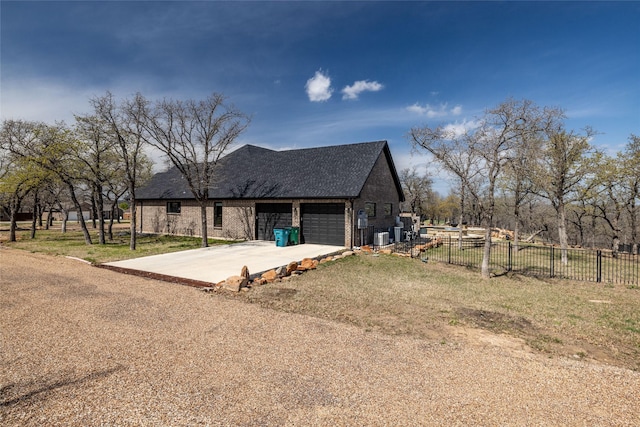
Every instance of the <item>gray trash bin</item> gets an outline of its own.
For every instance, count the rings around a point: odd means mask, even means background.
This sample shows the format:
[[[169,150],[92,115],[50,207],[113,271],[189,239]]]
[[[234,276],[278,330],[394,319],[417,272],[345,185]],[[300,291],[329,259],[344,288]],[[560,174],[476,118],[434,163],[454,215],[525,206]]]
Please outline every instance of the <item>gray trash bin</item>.
[[[395,227],[394,228],[394,240],[395,242],[399,242],[402,241],[402,233],[403,227],[397,226]]]

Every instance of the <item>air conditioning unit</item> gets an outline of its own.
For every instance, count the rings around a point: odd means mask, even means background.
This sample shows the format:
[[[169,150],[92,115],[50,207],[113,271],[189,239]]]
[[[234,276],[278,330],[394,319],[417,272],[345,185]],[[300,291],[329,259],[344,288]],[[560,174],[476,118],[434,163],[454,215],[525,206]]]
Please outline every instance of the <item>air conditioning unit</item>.
[[[389,233],[387,232],[380,232],[374,234],[374,245],[377,246],[385,246],[389,244]]]

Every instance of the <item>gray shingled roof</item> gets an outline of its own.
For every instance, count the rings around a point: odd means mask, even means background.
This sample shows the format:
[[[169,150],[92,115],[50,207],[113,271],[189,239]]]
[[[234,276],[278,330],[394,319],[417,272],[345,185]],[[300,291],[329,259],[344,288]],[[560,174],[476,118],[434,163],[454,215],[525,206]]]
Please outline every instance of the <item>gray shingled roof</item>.
[[[211,199],[345,198],[354,198],[358,197],[380,154],[384,153],[390,165],[395,185],[402,201],[404,199],[393,161],[386,141],[373,142],[281,151],[275,151],[250,145],[246,145],[222,158],[216,166],[217,178],[209,193]],[[193,197],[184,179],[176,168],[172,168],[165,172],[154,175],[148,185],[138,190],[136,199],[189,199]]]

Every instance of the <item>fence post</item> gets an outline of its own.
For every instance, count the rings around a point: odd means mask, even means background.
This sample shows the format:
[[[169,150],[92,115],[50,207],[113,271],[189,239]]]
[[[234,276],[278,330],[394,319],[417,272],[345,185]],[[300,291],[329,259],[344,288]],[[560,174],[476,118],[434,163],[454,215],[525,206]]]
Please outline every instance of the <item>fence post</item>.
[[[596,272],[596,280],[599,284],[602,280],[602,252],[601,250],[597,250],[596,255],[597,255],[596,266],[597,271]]]
[[[555,258],[554,253],[554,246],[551,246],[550,255],[550,277],[553,278],[555,274],[554,269],[554,262]]]
[[[451,236],[448,236],[448,263],[451,264]]]
[[[510,240],[508,243],[508,271],[512,271],[512,245]]]

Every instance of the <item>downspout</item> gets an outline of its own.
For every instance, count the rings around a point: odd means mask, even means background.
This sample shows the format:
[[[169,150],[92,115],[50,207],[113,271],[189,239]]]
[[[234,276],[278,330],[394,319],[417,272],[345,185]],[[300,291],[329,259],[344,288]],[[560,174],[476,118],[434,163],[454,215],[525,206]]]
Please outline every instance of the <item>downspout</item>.
[[[350,248],[351,250],[355,247],[354,246],[356,235],[356,230],[357,226],[355,216],[354,205],[354,201],[353,199],[349,199],[350,208],[351,212],[351,228],[350,226],[351,232],[351,243]]]

